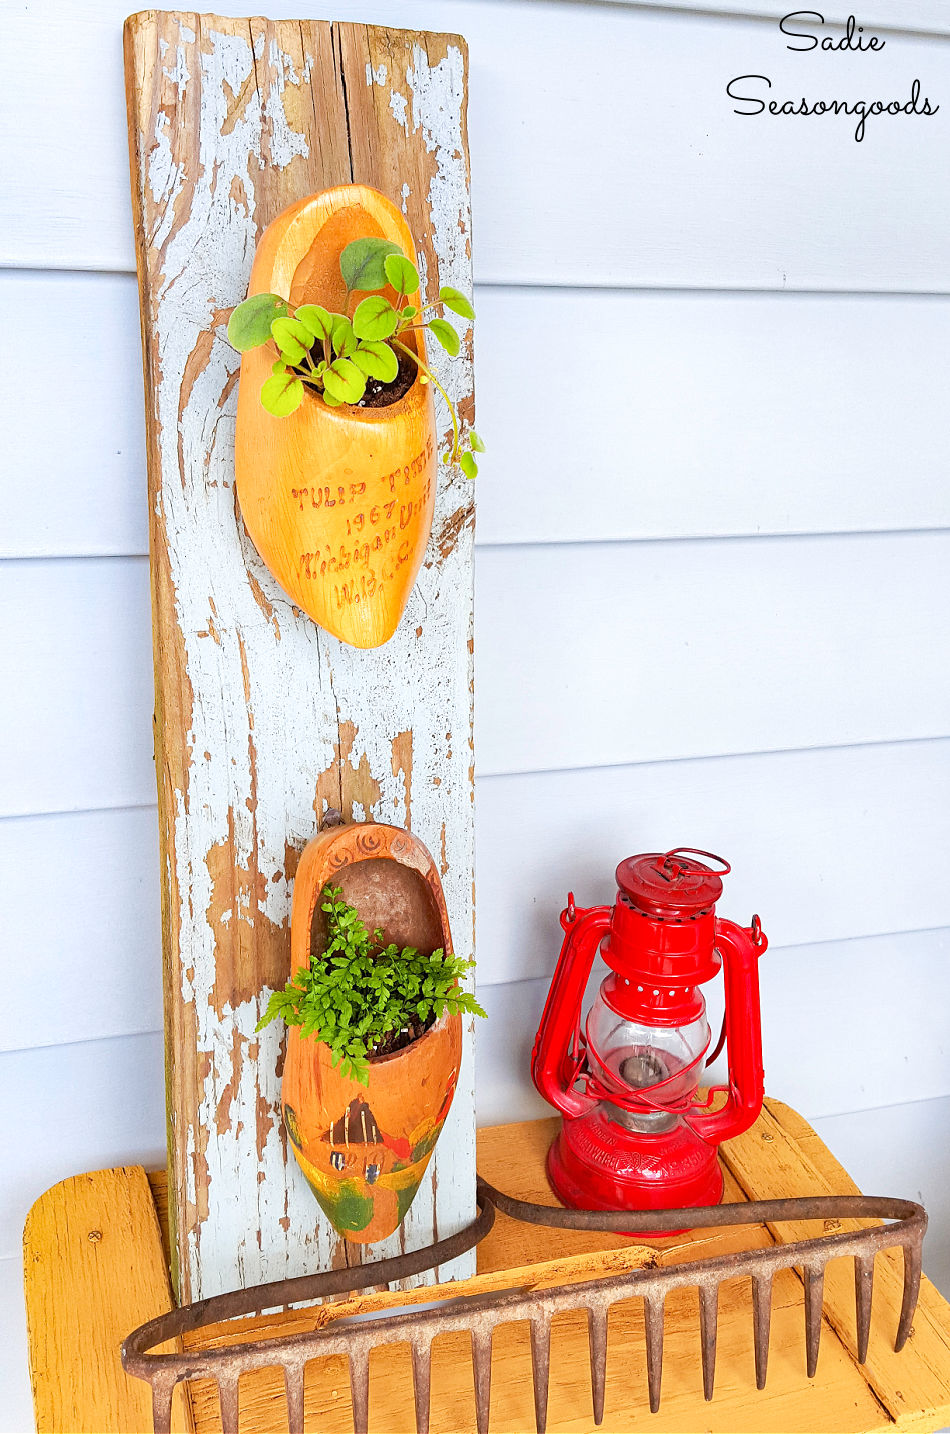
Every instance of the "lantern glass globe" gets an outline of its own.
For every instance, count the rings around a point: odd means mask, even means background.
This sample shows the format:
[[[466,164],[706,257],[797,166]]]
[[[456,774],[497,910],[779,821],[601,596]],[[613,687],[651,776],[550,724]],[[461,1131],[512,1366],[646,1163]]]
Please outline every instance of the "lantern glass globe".
[[[624,1017],[610,1005],[602,987],[589,1010],[585,1029],[589,1059],[603,1085],[623,1097],[638,1091],[644,1092],[649,1102],[639,1111],[629,1111],[608,1101],[610,1119],[620,1119],[628,1128],[656,1133],[672,1129],[682,1117],[673,1109],[689,1098],[698,1086],[702,1065],[701,1058],[709,1044],[710,1032],[705,1013],[689,1023],[678,1026],[653,1025]]]

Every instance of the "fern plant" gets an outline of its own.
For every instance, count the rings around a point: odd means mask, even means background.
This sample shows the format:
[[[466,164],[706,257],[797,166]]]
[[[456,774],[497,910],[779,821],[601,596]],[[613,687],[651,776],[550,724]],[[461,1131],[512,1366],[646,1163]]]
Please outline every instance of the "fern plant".
[[[460,352],[460,336],[451,322],[433,310],[448,310],[471,322],[475,317],[471,302],[457,289],[442,286],[437,301],[418,308],[407,301],[421,285],[417,268],[395,242],[368,237],[350,242],[340,254],[340,269],[346,288],[342,314],[331,312],[317,304],[304,304],[293,309],[283,297],[269,293],[253,295],[233,309],[228,325],[228,340],[240,353],[272,342],[275,354],[271,375],[262,385],[260,397],[263,408],[277,417],[289,416],[301,405],[308,389],[330,408],[360,404],[371,379],[386,385],[398,379],[400,354],[419,368],[421,383],[433,382],[448,406],[453,428],[453,443],[443,462],[457,463],[466,477],[474,479],[478,471],[474,453],[485,449],[474,429],[463,440],[457,410],[433,371],[405,338],[412,332],[426,328],[452,358]],[[351,297],[358,292],[366,294],[350,317]],[[381,291],[389,287],[396,292],[395,306]]]
[[[474,963],[445,953],[441,948],[427,955],[412,947],[398,948],[395,944],[383,945],[383,934],[378,928],[371,938],[356,909],[347,903],[340,889],[328,886],[322,892],[321,907],[328,917],[328,939],[324,952],[311,955],[308,967],[302,967],[283,989],[272,992],[258,1031],[277,1018],[301,1028],[302,1035],[319,1038],[330,1047],[333,1062],[344,1074],[364,1085],[368,1084],[370,1059],[405,1047],[420,1036],[446,1012],[486,1015],[473,996],[459,985]]]

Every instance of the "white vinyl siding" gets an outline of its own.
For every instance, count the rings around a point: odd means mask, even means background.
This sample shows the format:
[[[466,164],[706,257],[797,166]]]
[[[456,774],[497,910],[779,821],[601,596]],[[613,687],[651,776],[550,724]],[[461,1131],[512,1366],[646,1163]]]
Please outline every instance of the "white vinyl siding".
[[[744,922],[757,910],[772,941],[761,967],[767,1088],[809,1117],[860,1181],[932,1202],[927,1267],[950,1284],[950,1211],[940,1194],[950,1109],[947,957],[950,934],[950,666],[948,662],[950,249],[950,23],[942,0],[867,0],[859,20],[888,40],[880,55],[793,55],[783,48],[773,1],[576,4],[566,0],[305,0],[297,14],[462,32],[470,43],[478,426],[489,446],[478,483],[476,680],[477,956],[487,1020],[477,1031],[479,1120],[489,1123],[542,1112],[526,1067],[560,939],[558,915],[570,888],[582,905],[611,900],[613,869],[629,853],[683,843],[720,851],[733,863],[720,910]],[[163,1129],[160,947],[143,407],[118,0],[47,0],[0,15],[10,66],[0,96],[5,173],[0,195],[0,672],[0,933],[6,1001],[0,1005],[0,1134],[8,1157],[0,1187],[0,1309],[11,1329],[0,1374],[0,1430],[23,1430],[28,1419],[18,1248],[25,1210],[54,1181],[86,1168],[162,1157]],[[915,77],[942,110],[934,118],[873,117],[859,146],[847,118],[740,118],[724,94],[731,77],[767,74],[775,95],[902,97]],[[59,379],[40,377],[51,335]]]

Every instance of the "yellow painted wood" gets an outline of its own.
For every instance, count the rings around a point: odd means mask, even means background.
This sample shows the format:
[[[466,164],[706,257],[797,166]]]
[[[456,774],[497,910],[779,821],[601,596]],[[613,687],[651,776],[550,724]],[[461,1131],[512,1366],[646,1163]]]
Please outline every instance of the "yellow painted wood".
[[[24,1231],[24,1272],[31,1374],[38,1434],[100,1434],[151,1429],[151,1396],[149,1386],[124,1374],[119,1359],[120,1342],[134,1327],[171,1307],[168,1265],[148,1180],[140,1167],[123,1167],[73,1177],[49,1189],[32,1207]],[[176,1395],[173,1428],[177,1434],[191,1429],[181,1393]]]
[[[950,1422],[950,1307],[925,1280],[913,1335],[901,1356],[892,1354],[900,1292],[886,1257],[879,1257],[869,1360],[864,1370],[853,1357],[854,1317],[851,1262],[835,1262],[826,1272],[826,1318],[817,1379],[806,1379],[801,1281],[790,1271],[775,1280],[768,1387],[755,1390],[749,1281],[735,1280],[721,1286],[716,1396],[710,1405],[702,1399],[696,1293],[678,1291],[667,1299],[662,1405],[656,1417],[648,1413],[642,1312],[639,1299],[614,1308],[611,1315],[605,1431],[764,1431],[816,1434],[820,1431],[935,1430]],[[526,1284],[539,1286],[650,1262],[672,1263],[813,1232],[814,1227],[692,1232],[652,1242],[520,1226],[500,1216],[496,1228],[480,1248],[476,1278],[451,1286],[451,1294]],[[62,1229],[84,1230],[84,1219],[74,1219],[73,1196],[98,1191],[97,1210],[128,1187],[130,1173],[137,1176],[134,1220],[125,1222],[124,1248],[116,1238],[104,1245],[81,1305],[101,1310],[122,1271],[122,1280],[150,1289],[154,1314],[168,1298],[167,1255],[161,1248],[156,1210],[164,1208],[164,1174],[150,1175],[152,1195],[143,1172],[111,1171],[69,1182],[42,1198],[31,1217],[34,1251],[55,1266],[60,1231],[35,1213],[61,1190]],[[756,1126],[724,1149],[726,1200],[854,1190],[854,1184],[802,1118],[777,1102],[769,1102]],[[558,1124],[556,1118],[479,1131],[478,1162],[484,1177],[514,1195],[554,1203],[544,1178],[543,1157]],[[549,1430],[594,1431],[584,1320],[571,1314],[554,1321]],[[491,1434],[534,1429],[527,1327],[513,1324],[497,1331],[493,1357]],[[433,1346],[433,1434],[475,1430],[471,1355],[465,1337],[445,1336]],[[411,1377],[407,1349],[378,1349],[372,1359],[370,1427],[374,1434],[414,1430]],[[307,1370],[306,1427],[324,1434],[348,1434],[352,1427],[348,1377],[342,1359],[313,1361]],[[432,1287],[404,1294],[383,1293],[241,1323],[246,1338],[312,1328],[341,1315],[434,1298]],[[241,1434],[286,1434],[286,1416],[280,1371],[263,1371],[242,1380]],[[48,1396],[42,1385],[57,1382],[60,1363],[76,1359],[65,1321],[44,1339],[35,1295],[27,1282],[32,1347],[40,1339],[42,1355],[31,1349],[38,1409]],[[134,1415],[119,1415],[118,1393],[111,1388],[98,1394],[97,1423],[40,1424],[40,1429],[148,1430]],[[195,1434],[221,1434],[216,1391],[207,1381],[190,1390]],[[118,1367],[102,1341],[120,1338],[115,1317],[109,1331],[87,1333],[88,1358],[108,1384]],[[55,1283],[64,1304],[77,1309],[71,1262]],[[235,1336],[235,1325],[203,1333],[203,1346]]]
[[[950,1307],[924,1276],[912,1333],[900,1355],[893,1350],[903,1279],[903,1254],[895,1250],[876,1257],[871,1337],[863,1373],[878,1399],[896,1422],[912,1421],[908,1427],[942,1428],[950,1410]],[[778,1102],[770,1102],[752,1129],[723,1147],[724,1163],[745,1188],[764,1200],[792,1195],[857,1192],[856,1185],[797,1113]],[[842,1259],[826,1267],[824,1289],[825,1319],[853,1358],[856,1353],[853,1262]],[[789,1223],[774,1227],[770,1232],[782,1243],[815,1234],[815,1223]],[[870,1222],[841,1221],[840,1230],[856,1229]],[[903,1194],[899,1187],[884,1193]]]

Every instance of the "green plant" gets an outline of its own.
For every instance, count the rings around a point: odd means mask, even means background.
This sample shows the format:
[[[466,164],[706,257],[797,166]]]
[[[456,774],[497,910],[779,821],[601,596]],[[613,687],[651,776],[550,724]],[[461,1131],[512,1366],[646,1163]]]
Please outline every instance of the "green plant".
[[[382,944],[382,932],[377,929],[371,939],[355,908],[346,903],[339,888],[325,887],[320,904],[328,919],[328,939],[324,952],[311,955],[309,965],[300,969],[283,990],[273,991],[257,1031],[279,1017],[289,1025],[299,1025],[304,1036],[318,1037],[331,1048],[333,1064],[362,1085],[368,1083],[370,1058],[401,1048],[422,1034],[446,1011],[486,1015],[473,996],[458,985],[473,964],[439,949],[426,956],[414,948]]]
[[[263,383],[260,396],[263,407],[278,418],[294,413],[303,401],[307,387],[331,408],[358,404],[365,394],[368,379],[390,384],[398,377],[400,352],[420,369],[420,381],[435,384],[449,408],[453,429],[453,444],[443,461],[458,464],[465,475],[473,479],[478,471],[474,452],[485,451],[480,437],[471,430],[464,446],[457,411],[429,365],[403,339],[407,333],[426,328],[453,358],[460,350],[459,333],[445,317],[426,316],[428,310],[443,308],[471,321],[475,313],[468,299],[457,289],[442,286],[437,301],[418,309],[407,300],[420,286],[417,268],[393,241],[367,237],[349,243],[340,254],[340,269],[346,288],[343,313],[334,313],[316,304],[302,304],[292,311],[287,300],[271,293],[253,295],[233,309],[228,325],[228,341],[240,352],[273,342],[277,354],[270,377]],[[349,316],[351,298],[358,291],[367,294]],[[382,292],[388,285],[397,293],[395,306]]]

